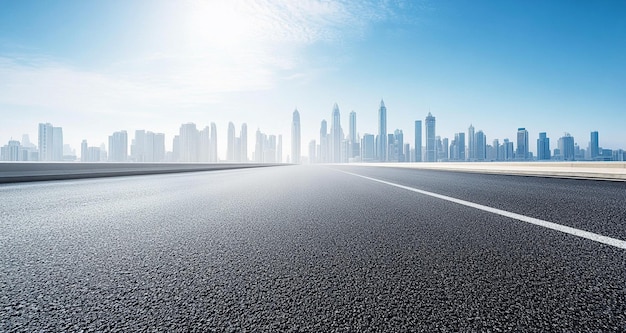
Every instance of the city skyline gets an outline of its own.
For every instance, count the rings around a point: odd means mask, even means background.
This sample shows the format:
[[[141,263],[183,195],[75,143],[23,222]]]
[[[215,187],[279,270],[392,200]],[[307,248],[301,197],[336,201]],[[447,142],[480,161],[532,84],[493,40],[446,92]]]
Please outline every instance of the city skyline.
[[[283,133],[286,147],[291,143],[289,114],[296,106],[301,114],[301,152],[307,152],[309,140],[319,137],[319,120],[328,119],[334,101],[342,108],[341,122],[349,124],[349,111],[358,113],[359,133],[376,133],[378,103],[383,98],[387,104],[387,131],[402,129],[405,140],[414,136],[414,120],[423,120],[428,111],[437,117],[437,132],[451,138],[470,124],[485,131],[488,137],[515,140],[515,128],[526,128],[531,141],[544,131],[554,139],[569,131],[574,138],[587,137],[590,131],[600,130],[604,146],[616,149],[624,146],[623,125],[626,121],[626,90],[622,82],[626,74],[624,33],[626,4],[620,2],[578,3],[563,1],[533,3],[513,2],[408,2],[348,1],[324,2],[311,0],[275,2],[243,0],[229,2],[193,1],[167,2],[67,1],[41,2],[29,0],[3,3],[0,18],[0,109],[7,116],[0,124],[0,143],[27,133],[36,137],[36,123],[47,122],[69,129],[63,139],[77,149],[85,138],[94,147],[107,142],[107,136],[119,130],[152,129],[171,137],[177,134],[181,123],[192,122],[200,126],[217,123],[219,151],[225,152],[227,139],[226,125],[247,123],[251,133],[258,128],[267,133]],[[141,13],[143,20],[137,20],[134,13]]]
[[[582,138],[576,139],[567,131],[561,136],[552,136],[552,146],[547,132],[539,132],[536,146],[532,141],[526,128],[518,127],[515,140],[489,137],[481,128],[477,132],[471,123],[465,133],[461,131],[453,134],[438,135],[436,118],[430,111],[424,120],[424,128],[421,120],[415,120],[413,130],[421,136],[405,140],[403,128],[390,129],[385,126],[387,114],[385,103],[381,100],[378,112],[377,134],[371,134],[364,131],[362,135],[357,126],[357,114],[354,110],[349,113],[349,127],[347,135],[341,125],[341,116],[338,104],[334,103],[331,115],[331,129],[327,133],[327,120],[321,119],[319,142],[314,138],[309,141],[305,150],[309,154],[303,155],[302,144],[300,114],[296,108],[292,113],[290,153],[283,160],[282,134],[268,136],[257,129],[253,144],[248,141],[247,123],[242,123],[238,137],[233,122],[228,123],[225,159],[221,157],[216,124],[212,122],[201,130],[192,122],[182,124],[177,135],[172,136],[172,149],[167,150],[165,134],[142,129],[134,131],[134,137],[130,138],[127,130],[117,131],[108,136],[108,145],[89,146],[87,139],[82,140],[77,154],[75,147],[63,142],[63,128],[49,123],[39,123],[38,146],[32,145],[28,133],[22,136],[23,145],[17,140],[10,140],[2,148],[2,160],[59,161],[72,157],[68,152],[73,148],[75,160],[83,162],[105,161],[112,162],[132,161],[137,162],[241,162],[340,163],[363,161],[404,162],[476,161],[582,160],[624,160],[624,148],[602,146],[599,137],[599,131],[591,131],[586,146]],[[414,144],[426,142],[419,147]],[[39,155],[30,157],[34,151]],[[254,147],[252,151],[247,150],[249,146]]]

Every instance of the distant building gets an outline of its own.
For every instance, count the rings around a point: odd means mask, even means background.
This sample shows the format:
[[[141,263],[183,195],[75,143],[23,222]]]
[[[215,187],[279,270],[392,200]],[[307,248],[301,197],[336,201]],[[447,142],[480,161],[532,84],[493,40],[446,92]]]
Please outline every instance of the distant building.
[[[181,125],[179,132],[179,162],[198,162],[199,150],[199,131],[194,123],[187,123]]]
[[[574,139],[569,133],[565,133],[565,135],[558,140],[558,145],[560,153],[560,159],[566,161],[571,161],[575,160],[575,144]]]
[[[415,123],[415,127],[414,152],[415,150],[413,161],[416,162],[422,162],[422,121],[420,120],[416,120]]]
[[[248,162],[248,151],[247,146],[248,142],[247,135],[247,124],[243,122],[241,127],[240,134],[240,138],[239,161],[242,162]]]
[[[475,133],[474,146],[474,160],[477,161],[485,161],[487,158],[487,149],[486,136],[482,130],[479,130],[479,131]]]
[[[210,125],[211,131],[210,141],[209,156],[209,162],[215,163],[219,161],[218,157],[217,144],[217,135],[216,124],[212,122]]]
[[[314,139],[309,142],[308,151],[309,149],[309,163],[315,163],[316,161],[316,149],[317,147],[316,140]]]
[[[38,156],[40,161],[63,161],[63,136],[61,127],[55,127],[49,123],[39,123],[38,142],[39,152]]]
[[[349,149],[349,153],[348,157],[352,159],[360,155],[360,145],[359,141],[357,137],[357,116],[355,111],[351,111],[349,115],[349,145],[350,145]]]
[[[436,135],[435,131],[436,123],[435,125],[436,120],[434,116],[429,112],[425,120],[426,138],[426,162],[435,162],[437,157],[436,152],[436,144],[435,139]]]
[[[537,141],[537,160],[550,160],[551,158],[550,141],[545,132],[541,132]]]
[[[370,162],[376,160],[376,150],[375,137],[373,134],[369,134],[365,133],[363,136],[361,144],[361,154],[363,162]]]
[[[468,147],[467,160],[470,161],[475,161],[477,158],[476,145],[475,128],[471,124],[468,129],[467,142],[468,140]]]
[[[392,144],[388,145],[393,148],[391,154],[392,158],[390,160],[397,162],[404,162],[405,160],[405,156],[403,151],[404,147],[403,131],[400,129],[396,129],[392,137],[393,139]]]
[[[291,136],[291,162],[295,164],[301,163],[301,134],[300,115],[297,109],[293,113],[292,117]]]
[[[109,137],[109,149],[108,160],[111,162],[126,162],[128,155],[128,136],[126,131],[121,131],[115,132]]]
[[[387,110],[383,100],[381,98],[378,114],[378,135],[379,141],[377,144],[377,148],[376,155],[379,161],[384,162],[388,161],[388,157],[387,126]]]
[[[529,146],[528,131],[524,128],[518,128],[517,136],[517,140],[516,159],[519,160],[528,160],[529,158]]]
[[[320,130],[318,162],[321,163],[329,163],[329,144],[327,124],[326,120],[321,120]]]
[[[600,154],[599,140],[599,136],[598,131],[592,131],[590,135],[590,148],[589,146],[590,152],[590,156],[592,160],[595,160]]]
[[[330,154],[332,163],[341,163],[342,159],[341,148],[341,143],[343,139],[342,130],[340,120],[340,111],[336,102],[333,106],[331,127],[330,132],[331,132],[330,139]]]
[[[236,155],[235,153],[236,149],[235,144],[236,146],[236,137],[234,124],[231,122],[229,122],[227,136],[228,134],[227,141],[227,161],[230,162],[236,162]]]

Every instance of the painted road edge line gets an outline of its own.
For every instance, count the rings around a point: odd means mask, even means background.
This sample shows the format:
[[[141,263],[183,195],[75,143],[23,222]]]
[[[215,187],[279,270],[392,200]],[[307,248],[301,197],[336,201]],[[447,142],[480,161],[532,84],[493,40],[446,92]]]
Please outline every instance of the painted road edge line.
[[[455,203],[465,206],[507,217],[535,225],[594,241],[626,250],[626,241],[575,228],[547,221],[507,211],[479,204],[451,197],[435,193],[422,190],[408,186],[398,184],[391,182],[349,172],[338,170],[339,171],[351,175],[388,185],[425,195]]]

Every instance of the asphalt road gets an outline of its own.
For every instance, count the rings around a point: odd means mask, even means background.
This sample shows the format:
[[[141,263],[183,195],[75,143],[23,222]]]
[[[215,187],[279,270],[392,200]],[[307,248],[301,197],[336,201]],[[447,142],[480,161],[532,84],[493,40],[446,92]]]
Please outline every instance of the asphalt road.
[[[262,331],[305,331],[312,332],[495,331],[626,331],[626,250],[343,172],[350,172],[540,219],[622,240],[626,239],[626,183],[505,176],[380,168],[287,166],[283,167],[0,185],[0,331],[32,332],[37,331],[206,331],[229,332]]]

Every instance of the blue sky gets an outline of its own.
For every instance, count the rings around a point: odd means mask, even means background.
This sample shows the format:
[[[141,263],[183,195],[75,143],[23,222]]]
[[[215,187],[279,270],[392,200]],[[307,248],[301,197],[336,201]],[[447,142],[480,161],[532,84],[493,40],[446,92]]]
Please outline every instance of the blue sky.
[[[290,120],[295,106],[301,111],[303,153],[310,140],[318,138],[321,119],[329,120],[333,103],[338,102],[346,135],[349,111],[357,111],[359,134],[375,132],[378,103],[383,97],[388,109],[388,132],[400,127],[411,144],[413,139],[413,122],[431,113],[437,117],[437,135],[451,138],[471,124],[485,132],[489,143],[494,139],[514,139],[517,127],[527,127],[533,144],[540,132],[547,132],[555,149],[557,138],[569,131],[583,149],[587,146],[590,130],[600,131],[600,144],[607,148],[626,148],[626,7],[625,1],[298,1],[237,1],[60,1],[0,0],[0,110],[4,116],[0,126],[0,144],[28,132],[34,142],[39,121],[64,127],[65,141],[77,149],[82,138],[97,146],[113,131],[143,129],[166,133],[167,146],[182,122],[195,122],[200,128],[214,121],[218,127],[221,157],[225,157],[225,137],[228,121],[248,124],[249,147],[254,147],[254,130],[283,135],[285,155],[289,152]]]

